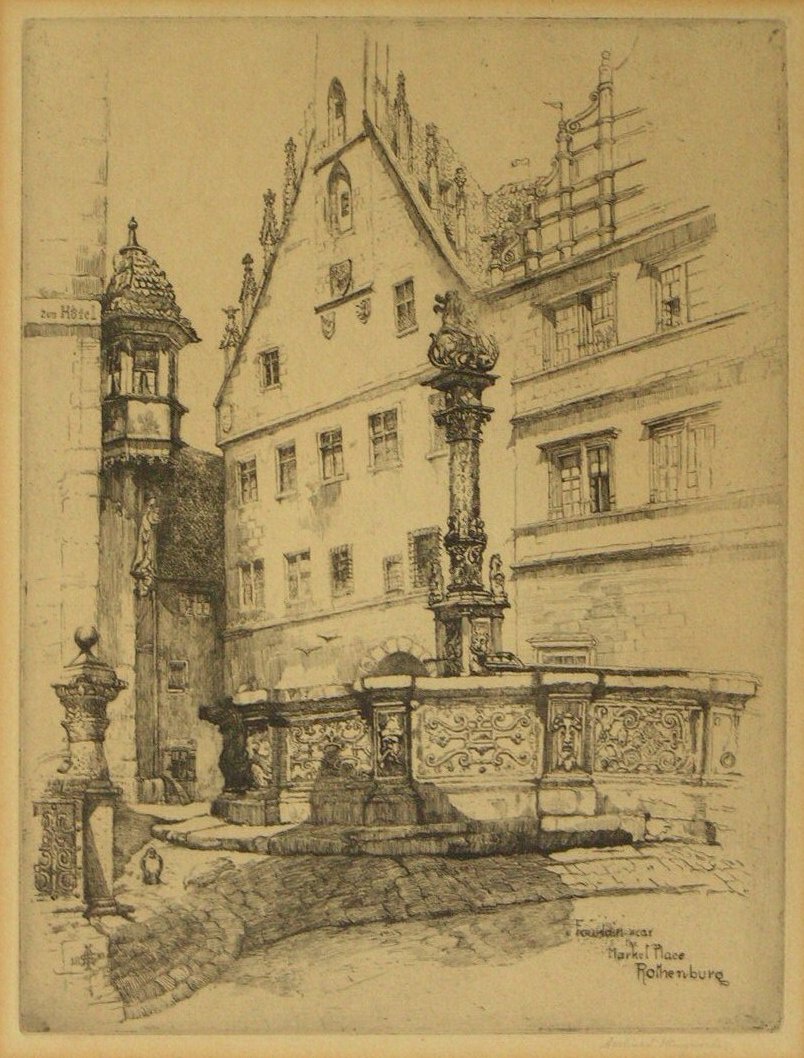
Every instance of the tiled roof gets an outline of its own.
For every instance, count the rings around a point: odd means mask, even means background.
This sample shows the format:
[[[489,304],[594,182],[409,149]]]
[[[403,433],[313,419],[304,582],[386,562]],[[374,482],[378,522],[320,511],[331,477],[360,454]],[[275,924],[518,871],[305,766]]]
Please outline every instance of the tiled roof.
[[[216,583],[222,587],[224,578],[224,464],[221,456],[187,446],[179,449],[171,459],[171,476],[160,500],[160,519],[157,548],[159,575],[167,579],[191,580]]]
[[[175,292],[165,273],[143,247],[138,244],[136,234],[136,222],[133,217],[129,225],[129,243],[121,249],[114,262],[114,271],[102,299],[102,309],[107,314],[112,313],[170,321],[177,324],[189,334],[191,342],[198,340],[190,321],[183,317],[175,298]]]

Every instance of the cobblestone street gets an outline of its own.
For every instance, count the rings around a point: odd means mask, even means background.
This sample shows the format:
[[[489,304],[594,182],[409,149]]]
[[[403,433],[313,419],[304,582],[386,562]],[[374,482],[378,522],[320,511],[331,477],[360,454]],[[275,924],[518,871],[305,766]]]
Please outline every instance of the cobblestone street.
[[[290,938],[265,951],[242,957],[214,983],[190,999],[153,1016],[125,1023],[124,1031],[183,1032],[225,1031],[244,1033],[525,1033],[571,1028],[603,1031],[676,1026],[692,1029],[710,1023],[747,1028],[757,1027],[757,997],[739,971],[744,950],[738,937],[725,943],[718,924],[745,914],[745,901],[729,893],[695,893],[663,896],[636,894],[560,900],[505,908],[486,914],[363,926],[347,931],[326,929]],[[723,968],[730,985],[722,988],[714,979],[682,982],[641,982],[634,966],[610,958],[607,940],[578,937],[578,923],[593,928],[603,923],[652,928],[654,939],[683,949],[687,960],[697,969]]]
[[[644,892],[741,893],[744,889],[738,865],[715,848],[684,846],[571,850],[548,857],[534,854],[463,859],[438,856],[263,856],[236,852],[225,855],[160,845],[165,859],[164,886],[142,887],[134,861],[119,885],[118,899],[130,908],[135,922],[123,922],[112,931],[110,949],[112,979],[123,1000],[128,1019],[146,1016],[186,998],[224,973],[238,958],[262,951],[284,939],[313,930],[480,913],[516,905],[537,904],[574,897]]]
[[[183,1024],[185,1002],[198,992],[202,1009],[210,988],[227,989],[249,969],[251,959],[270,961],[272,981],[287,979],[282,954],[308,945],[316,950],[347,928],[361,950],[385,952],[404,940],[404,963],[413,975],[417,960],[460,953],[497,966],[532,958],[571,939],[579,898],[622,900],[632,895],[678,894],[676,901],[713,900],[739,908],[747,888],[743,869],[719,847],[678,843],[567,850],[547,856],[536,853],[469,857],[436,855],[273,855],[245,850],[267,840],[258,828],[224,826],[202,815],[169,825],[178,834],[194,837],[195,847],[153,840],[165,862],[160,885],[143,885],[139,865],[142,849],[132,854],[116,884],[116,896],[127,918],[103,918],[98,924],[108,938],[108,959],[97,958],[82,979],[78,963],[57,979],[57,988],[78,996],[83,987],[94,1018],[107,1027],[125,1018],[127,1027],[144,1026],[159,1017],[176,1026]],[[57,944],[60,953],[84,951],[90,933],[101,952],[105,941],[80,918],[62,916]],[[298,982],[292,988],[305,996],[323,986],[322,981]],[[351,950],[347,941],[331,953],[336,960]],[[344,970],[343,988],[357,978]],[[419,1017],[427,1019],[425,998]]]

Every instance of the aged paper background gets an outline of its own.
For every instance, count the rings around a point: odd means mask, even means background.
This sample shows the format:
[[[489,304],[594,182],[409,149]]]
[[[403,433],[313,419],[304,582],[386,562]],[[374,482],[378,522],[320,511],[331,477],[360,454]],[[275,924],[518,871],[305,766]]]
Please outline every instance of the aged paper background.
[[[4,1053],[33,1055],[94,1053],[135,1055],[160,1051],[207,1055],[224,1045],[234,1054],[281,1053],[307,1055],[312,1053],[463,1054],[580,1054],[603,1049],[615,1053],[797,1054],[801,1045],[800,933],[801,915],[800,892],[801,844],[797,837],[796,807],[801,803],[800,764],[802,724],[797,707],[802,650],[801,575],[797,558],[801,542],[800,477],[791,477],[789,666],[787,740],[787,866],[790,873],[786,902],[782,905],[779,876],[768,870],[768,906],[755,905],[763,926],[777,916],[788,950],[786,1019],[781,1031],[769,1035],[745,1033],[728,1037],[712,1034],[611,1037],[588,1037],[582,1032],[528,1037],[402,1038],[348,1039],[344,1037],[288,1039],[228,1036],[217,1044],[208,1039],[188,1036],[162,1039],[147,1035],[102,1040],[73,1036],[57,1038],[20,1034],[17,1025],[15,915],[7,915],[4,1005]],[[65,4],[38,5],[34,11],[10,4],[4,11],[4,130],[7,147],[4,166],[6,202],[18,201],[19,124],[19,53],[21,20],[30,16],[65,17],[119,14],[91,5],[81,8]],[[801,25],[797,5],[711,5],[651,11],[651,16],[787,19],[791,133],[791,174],[800,173],[800,87]],[[741,920],[742,936],[720,939],[720,953],[730,954],[735,964],[752,969],[757,989],[776,996],[783,986],[772,968],[771,950],[775,939],[771,934],[765,947],[761,933],[747,920]],[[16,377],[17,319],[18,229],[8,210],[4,219],[7,341],[8,392],[19,392],[10,380]],[[126,9],[126,15],[263,15],[297,14],[297,7],[284,12],[276,8],[195,5],[191,8],[145,5]],[[14,414],[6,414],[4,454],[8,496],[17,497],[18,439]],[[518,9],[508,5],[504,10],[488,7],[482,13],[515,16],[595,16],[598,10],[569,5],[539,9],[533,4]],[[791,180],[791,291],[799,289],[800,196],[795,175]],[[7,835],[6,876],[6,908],[15,907],[17,886],[26,884],[25,876],[17,883],[16,814]],[[8,805],[15,804],[19,787],[15,775],[17,737],[15,708],[7,709],[6,774],[9,778]],[[783,777],[777,756],[758,754],[755,774],[773,768],[779,781],[764,788],[776,800],[767,816],[782,834],[779,795]],[[800,313],[793,296],[790,360],[791,394],[799,392],[801,368],[798,358]],[[800,407],[794,397],[789,404],[791,475],[800,473],[801,442],[797,425]],[[4,625],[12,684],[16,677],[14,620],[10,614]],[[114,202],[110,204],[110,241],[112,245],[129,206]],[[579,961],[579,981],[572,985],[597,998],[597,988],[591,962],[587,976]],[[774,252],[782,258],[786,252],[780,230],[753,233],[756,240],[773,239]],[[606,14],[632,18],[646,14],[632,5],[607,6]],[[179,122],[191,109],[189,100],[182,99],[179,83],[172,104]],[[460,17],[454,7],[439,10],[404,8],[411,17],[438,14]],[[16,583],[18,572],[14,546],[8,546],[9,583]],[[16,537],[16,502],[9,504],[7,539]],[[404,9],[384,10],[377,5],[354,13],[399,16]],[[729,149],[724,129],[711,129],[712,137],[723,137],[724,165],[728,165]],[[19,817],[24,820],[29,809],[27,789],[19,806]],[[617,1004],[618,996],[599,992],[600,1004]],[[758,120],[748,105],[744,114],[747,130]],[[26,960],[26,937],[20,936],[20,963]],[[180,293],[187,289],[187,281],[173,276]],[[189,401],[196,406],[202,399],[203,380],[199,380],[200,393]],[[724,95],[728,92],[729,70],[723,69]],[[455,30],[455,47],[460,47],[460,23]],[[779,739],[783,731],[780,718],[774,734]],[[567,982],[567,1003],[572,1005],[572,989]],[[747,58],[737,53],[733,62],[740,64]],[[527,992],[538,1003],[537,987]],[[306,14],[331,14],[307,8]],[[36,732],[27,731],[29,746]],[[54,187],[54,209],[59,196]],[[432,985],[437,990],[437,968]],[[24,730],[30,721],[21,717]],[[215,290],[209,296],[224,297]]]

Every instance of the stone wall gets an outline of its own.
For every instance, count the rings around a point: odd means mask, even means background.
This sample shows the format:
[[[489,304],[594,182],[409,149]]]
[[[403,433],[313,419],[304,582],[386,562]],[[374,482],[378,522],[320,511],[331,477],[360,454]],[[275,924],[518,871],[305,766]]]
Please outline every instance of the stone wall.
[[[62,744],[50,683],[75,654],[72,635],[76,626],[95,623],[98,576],[98,477],[100,437],[99,304],[105,267],[108,111],[105,72],[96,62],[102,54],[97,31],[86,21],[47,23],[33,20],[26,24],[23,45],[23,161],[25,188],[22,204],[23,246],[23,335],[21,387],[22,416],[22,624],[26,631],[22,646],[22,708],[25,718],[24,733],[36,732],[36,747],[27,746],[26,789],[32,794],[52,769]],[[95,59],[77,62],[78,55]]]

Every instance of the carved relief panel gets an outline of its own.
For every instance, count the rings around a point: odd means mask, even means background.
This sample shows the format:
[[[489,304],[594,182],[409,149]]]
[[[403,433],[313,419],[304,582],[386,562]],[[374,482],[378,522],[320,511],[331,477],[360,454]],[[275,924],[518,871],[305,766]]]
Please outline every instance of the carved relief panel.
[[[588,769],[587,734],[587,715],[588,699],[577,696],[551,695],[548,704],[549,766],[551,771],[568,772],[584,771]]]
[[[77,832],[78,824],[75,802],[66,800],[38,801],[34,807],[35,814],[41,818],[41,841],[38,860],[34,866],[35,888],[39,894],[49,896],[54,899],[72,895],[78,883],[78,861]]]
[[[366,721],[358,713],[334,717],[316,718],[292,723],[286,731],[284,775],[290,783],[313,783],[320,778],[365,778],[370,776],[372,765],[372,734]]]
[[[594,770],[609,774],[651,774],[687,776],[700,773],[702,758],[702,707],[675,702],[639,701],[608,701],[595,706],[594,733]]]
[[[414,714],[415,773],[419,778],[464,778],[508,776],[514,778],[533,778],[541,774],[542,730],[530,703],[502,703],[494,705],[450,702],[441,704],[430,703],[421,706]]]

